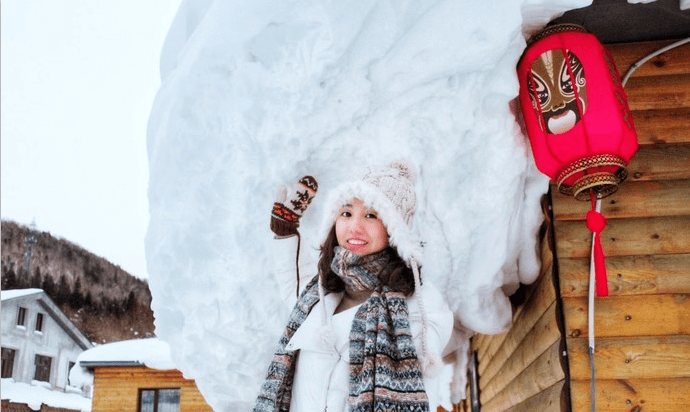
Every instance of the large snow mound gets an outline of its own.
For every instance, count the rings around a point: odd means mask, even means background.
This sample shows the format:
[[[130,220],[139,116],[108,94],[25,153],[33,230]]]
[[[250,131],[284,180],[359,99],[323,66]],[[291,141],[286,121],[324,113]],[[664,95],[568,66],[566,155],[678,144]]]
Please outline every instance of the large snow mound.
[[[511,308],[507,296],[522,283],[530,283],[537,277],[536,233],[542,217],[538,199],[547,191],[547,178],[538,173],[510,107],[519,90],[514,67],[525,46],[525,32],[534,31],[565,10],[588,5],[592,1],[576,0],[367,1],[325,2],[319,0],[193,1],[183,1],[164,46],[161,61],[162,84],[151,113],[148,132],[150,224],[145,242],[158,337],[171,343],[173,359],[187,377],[192,377],[215,410],[249,410],[294,300],[295,238],[275,241],[268,224],[275,191],[309,173],[319,181],[319,192],[301,221],[301,272],[305,279],[314,274],[324,193],[345,179],[358,175],[368,165],[382,165],[403,157],[415,165],[419,203],[415,226],[424,242],[423,276],[443,291],[460,327],[483,333],[497,333],[510,326]],[[453,400],[463,397],[467,334],[458,345]]]

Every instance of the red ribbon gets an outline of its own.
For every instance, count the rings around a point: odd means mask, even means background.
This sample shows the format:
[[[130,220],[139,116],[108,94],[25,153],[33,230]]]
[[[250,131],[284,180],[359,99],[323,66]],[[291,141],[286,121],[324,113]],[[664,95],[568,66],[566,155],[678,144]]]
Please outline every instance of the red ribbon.
[[[594,247],[593,252],[595,272],[596,295],[601,297],[609,295],[606,270],[605,259],[601,242],[601,232],[605,229],[607,221],[603,215],[595,210],[591,210],[587,212],[586,219],[587,228],[594,233]]]

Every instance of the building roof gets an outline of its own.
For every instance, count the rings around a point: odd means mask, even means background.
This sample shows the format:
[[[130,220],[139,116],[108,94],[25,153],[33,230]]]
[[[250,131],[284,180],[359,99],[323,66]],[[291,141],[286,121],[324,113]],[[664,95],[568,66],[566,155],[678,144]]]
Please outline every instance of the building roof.
[[[30,297],[36,299],[38,303],[64,331],[84,350],[91,348],[93,345],[89,340],[69,319],[43,290],[39,289],[20,289],[16,290],[3,290],[1,293],[1,302],[6,303],[16,299]]]
[[[10,300],[35,294],[43,293],[42,289],[31,288],[29,289],[25,289],[1,290],[1,296],[0,300],[4,302]]]

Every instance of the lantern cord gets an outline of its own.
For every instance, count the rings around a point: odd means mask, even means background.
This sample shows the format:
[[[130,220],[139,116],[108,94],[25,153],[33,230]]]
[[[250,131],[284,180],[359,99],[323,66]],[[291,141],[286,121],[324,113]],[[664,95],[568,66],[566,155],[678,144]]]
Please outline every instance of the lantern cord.
[[[592,233],[592,247],[590,267],[589,292],[588,327],[589,350],[588,351],[590,360],[591,378],[591,401],[590,399],[591,412],[595,412],[595,390],[596,386],[595,379],[595,366],[594,359],[595,341],[594,318],[594,313],[595,279],[595,271],[594,258],[595,250],[594,245],[596,233]],[[594,208],[598,214],[601,210],[601,199],[597,197]],[[593,191],[591,196],[594,196]]]
[[[654,57],[676,47],[680,46],[686,43],[690,42],[690,37],[677,41],[662,48],[646,56],[633,64],[629,69],[622,80],[622,84],[624,87],[627,81],[634,71],[638,68],[643,64]]]

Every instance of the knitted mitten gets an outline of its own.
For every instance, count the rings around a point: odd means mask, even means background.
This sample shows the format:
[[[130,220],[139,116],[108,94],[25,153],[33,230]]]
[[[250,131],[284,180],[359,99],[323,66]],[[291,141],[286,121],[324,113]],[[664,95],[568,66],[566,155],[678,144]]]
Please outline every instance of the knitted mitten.
[[[317,192],[318,185],[315,179],[310,176],[304,176],[297,183],[294,190],[288,198],[287,193],[287,189],[283,187],[278,191],[271,215],[271,230],[275,233],[277,238],[284,238],[298,235],[299,220]]]
[[[277,239],[281,239],[296,236],[298,240],[295,264],[296,266],[296,295],[299,299],[300,280],[299,269],[299,256],[301,239],[298,230],[300,218],[316,194],[318,187],[316,180],[310,176],[304,176],[298,182],[293,193],[288,198],[287,193],[287,188],[281,187],[277,194],[275,202],[272,209],[270,227],[275,234]]]

